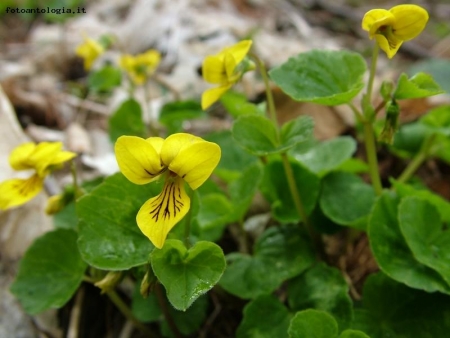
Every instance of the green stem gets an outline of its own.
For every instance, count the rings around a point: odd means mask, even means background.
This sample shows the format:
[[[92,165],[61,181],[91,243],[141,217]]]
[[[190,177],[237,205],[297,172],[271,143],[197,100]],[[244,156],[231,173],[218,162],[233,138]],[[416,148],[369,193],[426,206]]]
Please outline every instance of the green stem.
[[[192,209],[192,205],[191,206],[191,207],[185,217],[185,222],[184,243],[187,248],[189,248],[191,247],[190,236],[191,229]],[[189,194],[189,198],[191,202],[193,205],[194,191],[195,190],[191,190],[191,191]]]
[[[132,322],[134,326],[142,332],[147,337],[157,337],[147,326],[142,323],[135,317],[130,309],[127,305],[120,297],[116,292],[117,291],[108,291],[110,292],[106,292],[106,294],[109,298],[119,310],[128,320]]]
[[[264,82],[269,116],[273,123],[275,127],[276,131],[277,142],[281,141],[280,140],[280,135],[279,128],[274,101],[270,85],[269,79],[266,68],[264,64],[260,58],[254,54],[251,53],[250,55],[257,64]]]
[[[241,253],[248,254],[249,252],[248,246],[247,243],[247,234],[244,227],[244,221],[242,218],[238,221],[240,233],[239,240],[239,250]]]
[[[155,292],[159,305],[164,316],[170,329],[176,338],[180,338],[183,336],[182,335],[172,317],[170,313],[166,298],[164,294],[163,290],[160,284],[156,282],[155,288]]]
[[[419,152],[418,152],[398,178],[397,181],[401,183],[406,183],[413,175],[426,159],[428,158],[431,147],[433,145],[436,135],[434,134],[427,138]]]
[[[375,140],[374,131],[371,123],[367,121],[363,122],[364,134],[364,140],[366,152],[367,159],[369,167],[369,172],[371,179],[372,185],[377,196],[382,193],[382,186],[379,171]]]
[[[371,63],[369,78],[366,95],[366,99],[368,104],[371,104],[371,99],[373,88],[373,84],[376,71],[377,61],[378,56],[379,52],[379,48],[377,43],[376,42],[373,51]]]
[[[72,160],[70,166],[71,173],[73,181],[73,183],[75,194],[75,200],[84,195],[84,193],[82,189],[81,189],[79,185],[76,167],[75,162],[76,161]]]
[[[148,130],[149,136],[155,137],[159,136],[159,132],[155,126],[154,125],[152,115],[151,101],[149,93],[149,88],[148,83],[146,83],[143,88],[144,92],[144,97],[148,120]]]
[[[282,160],[285,173],[288,183],[291,195],[298,213],[303,220],[304,225],[312,240],[317,252],[322,258],[326,257],[324,253],[320,238],[315,232],[310,222],[299,193],[297,187],[292,167],[286,152],[280,154]],[[276,132],[277,142],[280,143],[280,128],[278,124],[273,96],[270,86],[269,77],[268,77],[266,68],[263,62],[255,55],[251,53],[251,56],[257,64],[265,85],[266,97],[268,105],[268,110],[270,118],[275,127]]]

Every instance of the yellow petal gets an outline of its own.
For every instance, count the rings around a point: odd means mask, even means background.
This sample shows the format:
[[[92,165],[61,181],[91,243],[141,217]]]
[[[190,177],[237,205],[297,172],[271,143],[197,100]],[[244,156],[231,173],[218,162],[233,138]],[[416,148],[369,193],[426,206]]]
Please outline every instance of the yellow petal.
[[[204,110],[208,108],[214,103],[219,100],[222,95],[232,87],[232,84],[228,84],[223,86],[207,89],[207,90],[203,92],[201,101],[202,109]]]
[[[150,137],[145,140],[150,143],[157,153],[159,154],[161,153],[161,149],[164,142],[164,139],[160,137]]]
[[[224,57],[212,56],[207,56],[204,60],[202,67],[202,75],[205,81],[212,84],[223,84],[227,82],[227,78],[224,61]]]
[[[196,143],[204,141],[201,138],[188,133],[177,133],[171,135],[164,140],[161,150],[161,159],[165,166],[169,166],[173,160],[181,151],[190,146]]]
[[[35,148],[31,154],[28,160],[29,162],[35,169],[40,176],[43,177],[48,173],[49,166],[53,164],[52,162],[54,158],[59,156],[58,154],[62,153],[62,142],[40,142]],[[62,163],[63,162],[58,162],[54,164]],[[63,156],[64,160],[67,157]]]
[[[43,186],[43,179],[37,175],[33,175],[28,179],[13,179],[5,181],[0,184],[0,210],[4,210],[8,209],[24,204],[33,198],[42,190]]]
[[[132,72],[135,64],[133,56],[126,54],[120,57],[119,63],[120,67],[124,69],[124,70],[128,72]]]
[[[200,141],[184,146],[172,160],[168,166],[170,171],[175,173],[186,181],[193,190],[197,189],[200,186],[207,180],[220,161],[221,153],[221,149],[217,144],[200,139]],[[164,154],[165,144],[164,145],[161,154]]]
[[[14,149],[11,153],[9,157],[9,162],[12,168],[16,170],[34,169],[34,165],[30,164],[29,159],[36,147],[35,143],[29,142],[31,143],[26,143],[19,146]]]
[[[229,53],[228,52],[225,56],[224,61],[225,69],[227,77],[227,82],[234,82],[238,80],[239,76],[234,76],[237,63],[233,55]]]
[[[248,53],[252,45],[252,41],[250,40],[243,40],[230,47],[223,49],[221,53],[226,54],[228,53],[232,55],[235,61],[236,65],[240,63],[245,57]]]
[[[116,142],[115,147],[115,153],[117,162],[121,171],[127,179],[134,183],[139,185],[148,183],[154,180],[163,172],[164,168],[161,163],[160,156],[150,142],[141,138],[133,136],[120,136]]]
[[[161,54],[156,50],[151,49],[146,52],[142,54],[138,55],[138,63],[141,64],[145,65],[150,68],[149,69],[149,70],[153,70],[157,67],[160,62],[161,58]]]
[[[393,25],[395,20],[394,15],[390,12],[386,10],[382,9],[374,9],[367,12],[363,18],[362,23],[362,28],[368,32],[371,40],[380,27],[385,26],[389,26]]]
[[[393,34],[399,39],[405,41],[411,40],[421,33],[425,27],[429,17],[427,11],[421,7],[416,5],[401,5],[393,7],[389,10],[395,16],[395,22],[393,26]]]
[[[137,215],[136,220],[139,227],[143,234],[148,237],[155,247],[162,248],[168,233],[187,213],[190,207],[190,200],[185,191],[182,178],[170,176],[166,181],[162,192],[157,196],[150,199],[142,206]]]
[[[90,69],[94,61],[104,52],[104,48],[101,44],[94,40],[89,38],[86,38],[83,44],[79,45],[76,50],[76,54],[84,59],[84,66],[86,70]]]
[[[397,39],[396,38],[392,36],[388,39],[384,36],[380,34],[375,34],[375,38],[379,46],[387,55],[390,60],[396,54],[402,44],[402,41]]]

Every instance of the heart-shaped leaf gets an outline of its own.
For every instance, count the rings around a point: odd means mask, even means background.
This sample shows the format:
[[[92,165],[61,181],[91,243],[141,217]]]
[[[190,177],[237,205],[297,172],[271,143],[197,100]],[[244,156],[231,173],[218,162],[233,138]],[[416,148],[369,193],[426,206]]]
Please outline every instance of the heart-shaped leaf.
[[[77,234],[73,230],[59,229],[45,234],[34,242],[29,248],[22,259],[16,279],[12,285],[11,290],[19,300],[26,311],[31,314],[35,314],[50,308],[57,308],[62,306],[72,297],[82,280],[87,264],[82,260],[76,245]]]
[[[158,194],[162,185],[156,182],[145,185],[136,185],[128,181],[120,172],[106,179],[106,180],[90,193],[82,197],[77,203],[77,214],[80,219],[78,245],[83,258],[91,265],[100,269],[109,270],[125,270],[135,266],[145,264],[148,260],[148,256],[154,246],[141,232],[136,223],[136,215],[139,209],[146,200]]]
[[[450,330],[450,297],[439,293],[430,293],[419,290],[412,289],[391,279],[382,273],[369,275],[364,285],[362,301],[362,308],[355,310],[355,318],[352,326],[367,333],[372,338],[382,338],[391,337],[408,338],[412,337],[416,338],[447,337]]]
[[[413,255],[404,238],[400,230],[398,219],[398,206],[401,199],[392,192],[384,192],[378,199],[372,211],[369,221],[368,232],[372,251],[382,271],[391,278],[395,280],[403,283],[413,288],[421,289],[430,292],[441,291],[439,292],[450,293],[450,288],[441,276],[435,271],[417,261]]]
[[[296,311],[312,308],[317,310],[326,311],[334,316],[338,323],[339,331],[350,327],[353,316],[353,306],[352,301],[348,293],[348,285],[339,270],[328,266],[323,262],[312,267],[305,272],[288,282],[288,299],[290,308]]]
[[[256,243],[253,256],[236,253],[228,255],[227,258],[230,263],[221,280],[220,284],[224,289],[233,294],[244,299],[256,298],[261,295],[268,294],[277,288],[282,282],[299,274],[310,266],[315,261],[315,255],[311,247],[309,240],[306,235],[301,232],[297,225],[292,224],[279,227],[273,227],[266,230]]]
[[[269,74],[272,80],[287,94],[295,100],[313,102],[326,105],[337,105],[347,103],[359,93],[364,85],[363,81],[363,76],[366,70],[366,65],[365,61],[360,54],[347,51],[338,51],[314,50],[309,52],[303,53],[291,58],[283,64],[271,70]]]
[[[338,336],[338,325],[334,318],[329,314],[323,311],[310,309],[298,312],[297,312],[291,320],[288,331],[290,338],[333,338]]]
[[[238,328],[236,335],[237,338],[257,338],[271,338],[275,337],[280,338],[287,338],[287,330],[289,325],[290,315],[286,307],[277,299],[273,296],[269,295],[265,295],[257,298],[246,305],[243,312],[243,319]]]
[[[450,235],[449,231],[444,231],[439,213],[433,205],[422,199],[415,197],[407,197],[400,203],[398,217],[401,231],[404,236],[409,247],[417,260],[421,263],[437,271],[446,281],[450,286]]]
[[[369,214],[375,199],[375,194],[372,187],[366,183],[359,177],[351,173],[339,172],[332,172],[323,179],[322,189],[320,199],[320,205],[325,215],[338,224],[350,226],[365,229],[366,224],[363,221]]]
[[[155,249],[151,255],[151,262],[153,270],[158,279],[165,287],[169,301],[176,309],[184,311],[191,306],[194,301],[200,296],[208,291],[218,282],[224,271],[226,266],[225,259],[222,249],[217,245],[211,242],[203,241],[198,242],[188,250],[181,241],[172,239],[166,241],[162,249]]]

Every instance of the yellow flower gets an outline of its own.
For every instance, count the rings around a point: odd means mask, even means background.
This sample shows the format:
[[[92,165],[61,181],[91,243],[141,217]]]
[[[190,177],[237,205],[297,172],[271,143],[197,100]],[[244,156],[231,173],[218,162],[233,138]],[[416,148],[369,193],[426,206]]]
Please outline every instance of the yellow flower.
[[[413,39],[421,33],[425,26],[429,17],[426,10],[416,5],[398,5],[389,10],[379,9],[373,9],[366,13],[362,21],[362,28],[369,32],[370,39],[375,38],[380,48],[384,51],[390,59],[395,55],[403,42]]]
[[[38,194],[42,190],[45,177],[53,170],[61,167],[63,163],[73,158],[77,154],[66,151],[62,151],[62,142],[43,142],[38,144],[30,143],[26,143],[15,148],[10,154],[9,161],[12,168],[16,170],[34,170],[34,174],[27,179],[11,179],[0,183],[0,209],[5,210],[26,203]]]
[[[98,42],[90,38],[86,37],[83,43],[76,48],[76,54],[84,59],[84,67],[86,70],[90,70],[94,61],[105,51],[104,47]]]
[[[148,50],[147,52],[134,56],[127,54],[123,55],[120,60],[120,66],[127,72],[131,79],[136,85],[140,85],[144,83],[147,79],[155,70],[159,64],[161,59],[160,53],[156,50]]]
[[[190,207],[190,200],[185,191],[184,181],[194,190],[201,186],[208,178],[219,162],[221,154],[220,148],[217,144],[206,141],[198,137],[184,133],[172,134],[165,140],[159,137],[152,137],[145,139],[133,136],[120,136],[115,145],[115,154],[120,169],[126,178],[133,183],[141,185],[154,181],[164,174],[165,178],[165,183],[161,193],[145,202],[138,212],[136,219],[138,226],[144,235],[148,237],[155,247],[162,248],[168,233],[186,214]]]
[[[224,49],[216,55],[206,57],[202,66],[202,74],[205,81],[209,83],[219,85],[218,87],[212,88],[205,91],[202,96],[202,109],[206,109],[212,105],[215,102],[243,76],[244,72],[255,68],[253,64],[243,64],[247,67],[239,67],[251,48],[252,42],[251,40],[244,40],[230,47]]]

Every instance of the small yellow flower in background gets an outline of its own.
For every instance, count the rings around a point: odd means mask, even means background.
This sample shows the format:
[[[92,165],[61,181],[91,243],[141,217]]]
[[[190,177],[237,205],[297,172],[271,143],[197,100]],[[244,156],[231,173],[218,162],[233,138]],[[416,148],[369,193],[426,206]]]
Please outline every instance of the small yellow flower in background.
[[[63,163],[75,157],[77,154],[67,151],[62,151],[62,142],[43,142],[38,144],[30,143],[26,143],[15,148],[10,154],[9,161],[12,168],[16,170],[35,170],[34,174],[27,179],[11,179],[0,183],[0,210],[6,210],[24,204],[33,198],[42,190],[45,177],[53,170],[60,168]]]
[[[202,96],[202,109],[206,109],[214,103],[229,89],[238,81],[246,71],[254,69],[253,63],[249,64],[245,64],[245,67],[239,67],[244,63],[242,62],[250,50],[252,44],[252,40],[244,40],[230,47],[224,49],[216,55],[206,57],[202,66],[202,72],[204,80],[209,83],[219,85],[218,87],[212,88],[205,91]]]
[[[85,37],[84,42],[76,48],[76,54],[84,59],[84,67],[86,70],[90,70],[94,61],[102,54],[104,53],[105,49],[102,44],[90,38]]]
[[[136,220],[139,228],[150,240],[156,248],[162,248],[168,233],[187,213],[190,207],[190,199],[186,193],[184,186],[184,181],[194,190],[201,186],[209,177],[219,162],[221,155],[220,147],[216,144],[186,133],[176,133],[164,139],[157,137],[152,137],[145,139],[133,136],[120,136],[115,145],[116,158],[121,171],[127,179],[133,183],[141,185],[154,181],[164,174],[165,182],[162,192],[158,195],[148,200],[140,209],[137,215]]]
[[[158,66],[161,60],[161,56],[158,51],[153,49],[141,54],[134,56],[127,54],[122,56],[120,60],[120,66],[127,72],[134,84],[139,85],[143,84],[153,73]]]
[[[403,42],[413,39],[421,33],[425,27],[429,17],[427,11],[422,7],[415,5],[398,5],[389,10],[379,9],[373,9],[366,13],[362,21],[362,28],[369,32],[370,39],[375,38],[380,48],[384,51],[390,59],[395,55]]]

